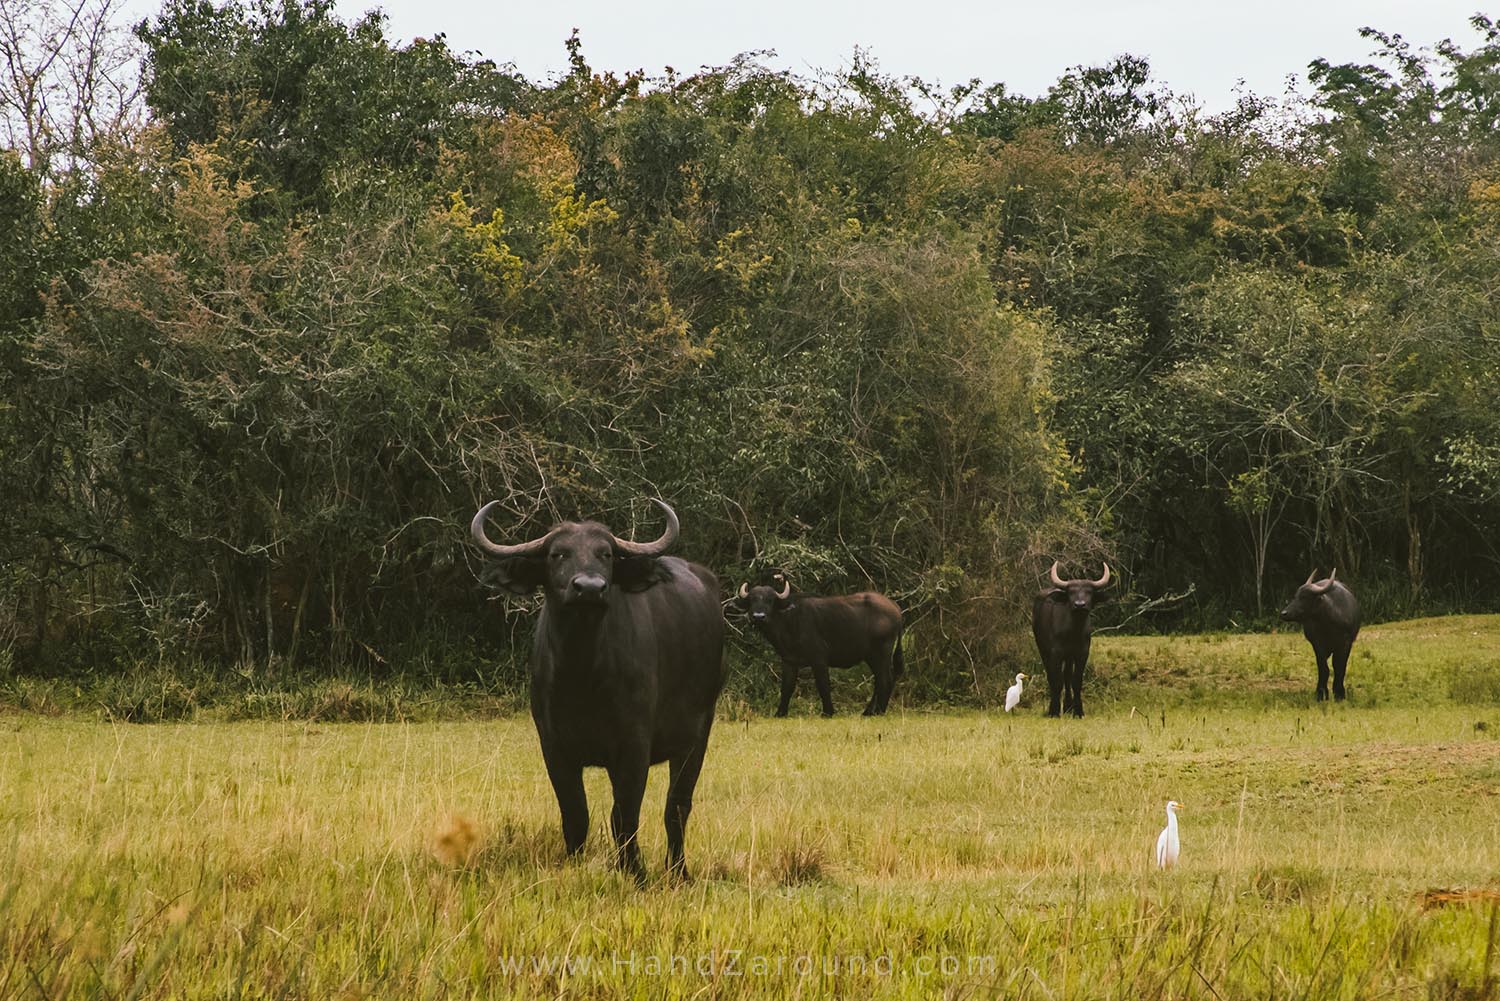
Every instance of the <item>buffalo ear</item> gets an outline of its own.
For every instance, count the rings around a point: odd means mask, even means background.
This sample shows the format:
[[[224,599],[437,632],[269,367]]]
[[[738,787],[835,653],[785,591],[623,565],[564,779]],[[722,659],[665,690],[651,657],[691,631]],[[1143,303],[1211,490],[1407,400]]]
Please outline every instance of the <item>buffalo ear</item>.
[[[671,579],[670,571],[656,557],[618,556],[614,562],[612,574],[614,586],[628,592],[639,592]]]
[[[528,594],[544,583],[544,569],[542,560],[530,557],[513,557],[491,562],[481,574],[481,581],[488,586],[496,587],[514,594]]]

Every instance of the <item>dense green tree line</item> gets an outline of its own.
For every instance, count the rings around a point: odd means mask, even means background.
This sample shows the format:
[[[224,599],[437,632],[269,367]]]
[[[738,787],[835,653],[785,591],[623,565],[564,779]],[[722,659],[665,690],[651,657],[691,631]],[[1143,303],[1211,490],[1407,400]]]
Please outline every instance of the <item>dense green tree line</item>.
[[[883,587],[911,610],[919,691],[958,690],[1003,664],[1027,597],[1053,557],[1091,570],[1106,558],[1126,576],[1125,615],[1164,593],[1192,594],[1140,623],[1262,621],[1315,562],[1356,581],[1376,615],[1489,605],[1500,578],[1500,132],[1500,27],[1476,17],[1477,44],[1414,53],[1400,38],[1369,32],[1375,63],[1312,66],[1304,102],[1244,98],[1232,113],[1206,116],[1156,81],[1141,58],[1071,71],[1036,99],[977,82],[947,91],[887,76],[862,56],[845,72],[809,81],[744,59],[686,77],[597,72],[571,39],[572,72],[542,85],[434,38],[395,45],[377,14],[347,25],[326,0],[172,1],[134,30],[146,113],[73,134],[53,149],[13,141],[0,162],[0,647],[12,670],[185,658],[220,664],[311,663],[462,673],[499,661],[513,678],[526,617],[486,598],[465,527],[478,502],[499,497],[519,539],[564,516],[599,516],[620,532],[655,532],[647,496],[668,497],[684,519],[683,551],[732,579],[785,567],[807,588]]]

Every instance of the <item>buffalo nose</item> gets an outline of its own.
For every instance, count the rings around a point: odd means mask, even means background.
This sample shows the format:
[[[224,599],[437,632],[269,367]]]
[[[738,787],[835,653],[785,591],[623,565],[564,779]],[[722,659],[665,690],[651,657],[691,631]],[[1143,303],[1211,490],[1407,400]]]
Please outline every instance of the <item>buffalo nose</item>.
[[[757,621],[764,620],[767,614],[763,611],[757,611],[752,613],[751,614],[751,618]]]
[[[602,576],[591,574],[583,574],[575,577],[570,584],[575,596],[587,598],[596,598],[603,595],[608,585],[606,580]]]

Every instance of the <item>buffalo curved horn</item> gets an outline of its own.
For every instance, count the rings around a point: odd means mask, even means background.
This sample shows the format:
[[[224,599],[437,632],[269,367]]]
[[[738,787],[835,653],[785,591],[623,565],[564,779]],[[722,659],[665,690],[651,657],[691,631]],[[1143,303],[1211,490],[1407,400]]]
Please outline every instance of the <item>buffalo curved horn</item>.
[[[1104,589],[1109,585],[1111,578],[1111,573],[1107,563],[1103,563],[1103,576],[1096,580],[1090,582],[1095,589]]]
[[[1316,567],[1314,567],[1305,581],[1303,587],[1313,583],[1316,577]]]
[[[1049,571],[1049,577],[1053,586],[1063,589],[1067,588],[1067,583],[1058,574],[1059,561],[1054,561]]]
[[[741,600],[747,599],[749,595],[747,583],[742,583],[736,596]]]
[[[551,536],[551,532],[530,541],[515,545],[502,545],[492,542],[485,533],[484,524],[491,512],[502,503],[498,500],[494,500],[481,507],[472,520],[470,528],[472,539],[480,548],[495,556],[503,558],[532,556],[538,554]]]
[[[673,509],[663,501],[657,498],[652,498],[652,502],[661,508],[666,517],[667,523],[664,533],[655,541],[647,543],[640,543],[612,536],[614,546],[620,553],[631,556],[651,557],[664,554],[677,539],[679,532],[679,521]]]
[[[1331,587],[1335,580],[1336,572],[1336,568],[1330,572],[1329,577],[1322,581],[1315,584],[1308,584],[1311,593],[1318,594],[1326,593]]]
[[[789,597],[791,592],[790,583],[784,576],[783,579],[783,588],[775,595],[778,600],[785,600]]]

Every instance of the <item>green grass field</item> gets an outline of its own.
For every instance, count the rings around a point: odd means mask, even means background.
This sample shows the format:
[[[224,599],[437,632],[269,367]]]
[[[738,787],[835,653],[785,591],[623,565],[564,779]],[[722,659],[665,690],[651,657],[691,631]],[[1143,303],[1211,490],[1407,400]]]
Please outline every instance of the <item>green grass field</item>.
[[[1311,653],[1297,634],[1162,639],[1100,636],[1085,721],[1043,719],[1039,685],[1017,713],[899,711],[881,719],[860,719],[852,680],[840,692],[841,718],[766,719],[738,708],[718,723],[688,834],[689,886],[662,880],[664,771],[653,775],[641,832],[653,883],[643,890],[611,871],[606,843],[607,782],[591,775],[592,838],[583,860],[564,863],[556,813],[529,719],[409,723],[207,722],[142,726],[22,712],[0,716],[0,997],[206,998],[515,997],[1500,998],[1500,617],[1462,617],[1373,627],[1363,635],[1350,668],[1350,704],[1313,704]],[[1167,798],[1183,801],[1181,866],[1162,874],[1148,864]],[[810,683],[797,705],[812,712]]]

